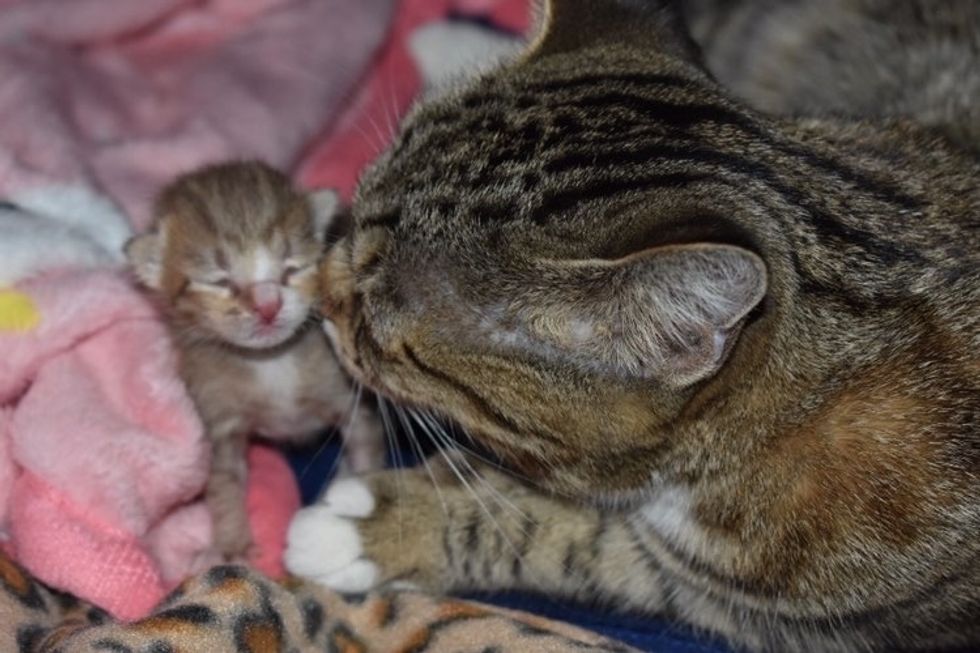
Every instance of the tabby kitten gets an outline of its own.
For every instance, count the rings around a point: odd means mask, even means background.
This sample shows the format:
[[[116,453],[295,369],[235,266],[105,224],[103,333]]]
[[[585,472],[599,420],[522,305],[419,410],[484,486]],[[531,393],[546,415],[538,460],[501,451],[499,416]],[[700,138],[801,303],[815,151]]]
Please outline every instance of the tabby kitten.
[[[347,591],[397,579],[436,590],[527,588],[675,618],[754,650],[887,650],[980,645],[980,164],[966,148],[938,134],[966,134],[954,122],[968,119],[979,100],[926,129],[910,118],[771,117],[736,99],[709,74],[670,3],[633,0],[553,0],[547,4],[544,31],[520,60],[412,113],[394,147],[364,176],[354,205],[355,229],[331,251],[324,263],[327,328],[347,369],[386,396],[452,418],[535,487],[486,468],[477,476],[456,457],[437,470],[438,493],[422,471],[384,472],[338,482],[291,526],[287,565],[296,573]],[[969,1],[915,2],[925,17],[903,30],[931,30],[930,12],[960,12],[975,39],[980,29]],[[822,7],[889,18],[882,1],[839,0]],[[446,467],[463,472],[454,484]]]
[[[381,468],[384,460],[380,426],[373,414],[354,401],[352,389],[320,329],[312,325],[311,310],[319,292],[317,266],[324,250],[326,233],[338,210],[336,196],[328,190],[307,197],[295,190],[286,175],[260,162],[235,162],[208,167],[178,178],[158,197],[154,230],[131,240],[125,249],[138,279],[162,300],[180,353],[181,372],[200,413],[212,445],[211,472],[207,487],[207,500],[215,525],[214,539],[217,552],[230,559],[245,555],[252,541],[245,508],[246,446],[252,433],[280,441],[306,440],[330,425],[340,425],[352,469],[359,471]]]

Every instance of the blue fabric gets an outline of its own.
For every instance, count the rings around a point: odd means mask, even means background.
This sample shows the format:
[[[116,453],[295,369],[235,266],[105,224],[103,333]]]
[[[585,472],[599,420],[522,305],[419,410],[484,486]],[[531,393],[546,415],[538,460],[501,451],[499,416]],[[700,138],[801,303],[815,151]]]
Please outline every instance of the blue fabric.
[[[727,653],[731,650],[717,642],[713,642],[669,623],[648,617],[616,613],[586,606],[572,604],[533,594],[515,592],[470,594],[465,597],[505,607],[524,611],[577,625],[623,642],[642,650],[659,653]],[[294,451],[289,454],[290,462],[299,480],[303,503],[307,504],[316,500],[334,470],[340,447],[335,443],[329,443],[315,451]],[[417,459],[407,448],[398,455],[400,464],[413,465]]]

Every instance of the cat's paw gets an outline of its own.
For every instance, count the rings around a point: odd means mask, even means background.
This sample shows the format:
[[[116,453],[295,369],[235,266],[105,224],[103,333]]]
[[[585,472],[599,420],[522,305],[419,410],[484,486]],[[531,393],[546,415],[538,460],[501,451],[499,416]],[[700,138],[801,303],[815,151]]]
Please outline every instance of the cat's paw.
[[[299,511],[292,521],[287,534],[287,546],[284,557],[286,567],[293,573],[342,592],[363,592],[377,584],[380,574],[377,565],[365,557],[362,539],[358,531],[357,519],[368,518],[375,509],[375,500],[368,485],[360,479],[351,477],[336,481],[319,503]]]
[[[429,479],[415,470],[388,470],[361,477],[343,478],[333,483],[319,503],[299,511],[290,526],[284,559],[287,569],[294,574],[342,592],[362,592],[384,583],[406,583],[431,589],[441,589],[446,561],[440,543],[444,514],[439,505],[438,496]]]

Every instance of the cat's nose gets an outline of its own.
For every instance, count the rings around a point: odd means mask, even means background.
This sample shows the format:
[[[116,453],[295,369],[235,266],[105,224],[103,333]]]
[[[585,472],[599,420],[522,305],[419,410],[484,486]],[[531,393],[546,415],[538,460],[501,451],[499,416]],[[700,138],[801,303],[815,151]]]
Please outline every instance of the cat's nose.
[[[248,295],[252,310],[260,317],[262,321],[268,324],[273,322],[279,313],[283,303],[279,284],[272,282],[262,282],[251,285],[249,289]]]

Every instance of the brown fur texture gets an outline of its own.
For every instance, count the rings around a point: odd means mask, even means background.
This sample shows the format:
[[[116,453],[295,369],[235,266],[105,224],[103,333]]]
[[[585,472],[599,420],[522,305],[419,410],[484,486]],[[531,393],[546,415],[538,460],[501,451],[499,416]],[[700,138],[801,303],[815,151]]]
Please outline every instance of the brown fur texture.
[[[161,299],[181,355],[181,371],[212,441],[212,462],[207,497],[214,521],[215,550],[229,559],[245,554],[252,543],[245,509],[246,447],[249,436],[258,435],[281,441],[307,440],[330,426],[340,426],[354,470],[362,471],[383,467],[384,457],[380,425],[373,413],[363,407],[320,330],[312,327],[314,302],[319,293],[317,266],[324,250],[327,228],[336,215],[336,199],[331,193],[308,197],[295,190],[285,175],[259,162],[231,162],[194,171],[174,181],[159,197],[153,231],[134,239],[126,248],[137,277]],[[282,304],[269,324],[259,316],[250,290],[262,284]]]
[[[940,129],[959,142],[976,148],[980,140],[980,77],[975,73],[980,65],[980,5],[960,0],[945,3],[934,0],[826,0],[820,3],[803,0],[689,0],[681,4],[690,21],[692,33],[703,43],[706,64],[719,80],[757,108],[775,113],[799,115],[830,114],[854,118],[912,116],[921,124]]]
[[[708,72],[670,3],[635,0],[555,0],[546,6],[544,33],[521,60],[413,112],[394,146],[363,179],[354,207],[355,231],[335,247],[324,264],[327,328],[351,373],[395,400],[450,417],[539,489],[529,489],[494,472],[432,492],[421,471],[411,471],[408,493],[398,494],[390,472],[363,479],[374,502],[327,500],[319,530],[305,517],[295,523],[286,560],[300,573],[336,585],[339,571],[309,554],[317,542],[331,561],[354,532],[360,583],[397,578],[436,588],[531,588],[674,617],[757,650],[888,650],[980,645],[980,357],[980,165],[975,150],[976,70],[949,69],[969,101],[946,101],[933,89],[904,89],[904,101],[852,105],[849,114],[799,91],[815,67],[837,66],[814,81],[862,74],[851,90],[883,89],[913,62],[882,57],[877,68],[857,55],[868,23],[898,47],[911,39],[974,53],[980,26],[972,1],[914,2],[911,14],[892,2],[832,2],[802,13],[835,32],[835,50],[806,54],[824,41],[801,36],[793,57],[746,42],[745,71],[726,70],[721,78],[763,79],[768,68],[779,75],[757,106],[804,115],[767,115],[737,98]],[[711,62],[714,42],[740,3],[706,2],[687,7],[721,14],[692,16]]]

